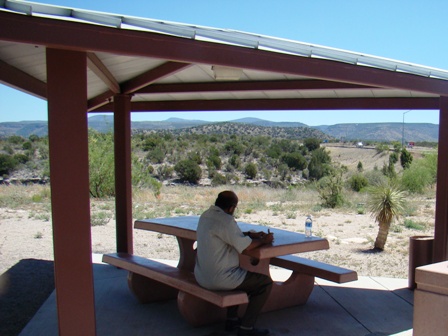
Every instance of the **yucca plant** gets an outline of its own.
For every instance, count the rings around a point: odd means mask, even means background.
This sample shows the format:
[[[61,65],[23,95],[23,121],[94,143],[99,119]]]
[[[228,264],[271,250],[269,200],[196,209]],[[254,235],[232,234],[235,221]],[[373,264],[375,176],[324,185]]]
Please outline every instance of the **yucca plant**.
[[[390,227],[393,220],[399,218],[404,209],[405,203],[405,194],[395,185],[389,182],[386,182],[370,188],[369,191],[368,207],[369,211],[379,226],[378,234],[375,241],[374,248],[376,249],[383,250],[386,243]]]

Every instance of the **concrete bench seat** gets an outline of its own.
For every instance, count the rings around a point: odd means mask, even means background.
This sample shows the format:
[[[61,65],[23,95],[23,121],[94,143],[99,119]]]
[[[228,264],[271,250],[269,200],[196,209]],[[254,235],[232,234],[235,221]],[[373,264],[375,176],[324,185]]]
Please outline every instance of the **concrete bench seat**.
[[[304,258],[293,255],[286,255],[273,258],[270,260],[270,264],[276,266],[294,271],[294,272],[306,274],[338,283],[344,283],[357,280],[358,278],[356,272],[352,270]]]
[[[193,273],[189,271],[180,269],[157,261],[125,253],[113,253],[103,255],[102,261],[117,267],[129,271],[128,284],[130,289],[141,303],[145,303],[177,298],[178,307],[182,315],[191,325],[197,326],[225,319],[225,308],[230,306],[248,304],[248,298],[246,293],[242,291],[214,291],[203,288],[197,283]]]

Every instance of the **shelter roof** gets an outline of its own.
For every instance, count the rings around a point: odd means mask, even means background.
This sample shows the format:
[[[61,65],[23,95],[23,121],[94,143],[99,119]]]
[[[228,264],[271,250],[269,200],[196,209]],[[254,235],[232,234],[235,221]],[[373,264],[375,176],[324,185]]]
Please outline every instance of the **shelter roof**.
[[[437,109],[439,105],[437,97],[448,94],[448,71],[374,56],[295,41],[227,29],[222,29],[92,11],[14,0],[0,1],[0,57],[0,82],[46,99],[46,64],[45,47],[76,50],[88,53],[88,111],[111,111],[111,98],[118,93],[132,94],[132,111],[233,110],[368,109]]]

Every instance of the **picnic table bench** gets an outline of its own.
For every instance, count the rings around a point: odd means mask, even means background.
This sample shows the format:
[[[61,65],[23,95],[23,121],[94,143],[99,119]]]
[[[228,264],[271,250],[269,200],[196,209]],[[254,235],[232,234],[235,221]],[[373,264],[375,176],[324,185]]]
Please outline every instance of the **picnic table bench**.
[[[193,273],[190,271],[181,269],[153,260],[125,253],[114,253],[103,255],[103,262],[129,271],[128,280],[129,288],[141,303],[145,303],[177,298],[178,307],[181,314],[191,325],[198,326],[203,324],[203,315],[208,317],[207,321],[222,320],[225,316],[225,310],[220,308],[225,308],[230,306],[248,304],[248,299],[247,294],[242,291],[213,291],[203,288],[197,283]],[[210,303],[205,305],[203,301]]]
[[[181,217],[164,218],[136,221],[134,227],[140,229],[158,232],[176,236],[179,244],[180,254],[179,264],[175,267],[150,259],[124,253],[105,254],[102,258],[104,262],[129,271],[128,284],[131,291],[140,302],[144,303],[177,298],[178,307],[182,315],[191,325],[196,326],[212,323],[225,319],[226,307],[239,305],[243,311],[248,301],[246,293],[242,291],[214,291],[203,288],[196,282],[193,272],[196,253],[193,245],[196,240],[196,230],[198,217],[185,216]],[[357,280],[356,272],[340,267],[295,256],[294,253],[311,251],[328,248],[328,240],[317,237],[307,238],[302,234],[276,229],[271,229],[275,236],[275,242],[271,245],[263,246],[245,255],[240,255],[240,261],[241,267],[253,271],[270,275],[270,265],[290,270],[293,272],[285,282],[275,281],[269,298],[264,307],[263,312],[275,310],[297,305],[305,304],[314,287],[314,276],[335,282],[342,283]],[[243,232],[252,229],[259,231],[266,228],[246,223],[238,223]]]

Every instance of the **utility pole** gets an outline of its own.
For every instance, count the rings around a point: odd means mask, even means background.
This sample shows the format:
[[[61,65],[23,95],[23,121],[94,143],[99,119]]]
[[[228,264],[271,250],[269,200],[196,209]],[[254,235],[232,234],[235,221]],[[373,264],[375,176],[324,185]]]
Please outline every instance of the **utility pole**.
[[[403,116],[402,131],[402,148],[404,148],[404,132],[405,118],[405,114],[406,114],[412,110],[408,110],[408,111],[403,112]]]

